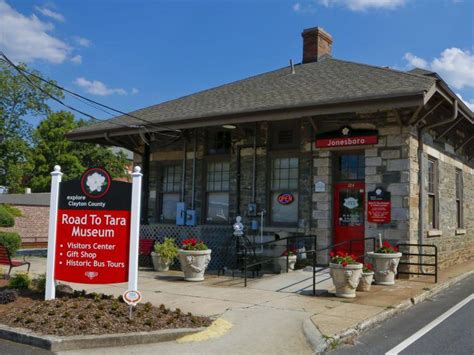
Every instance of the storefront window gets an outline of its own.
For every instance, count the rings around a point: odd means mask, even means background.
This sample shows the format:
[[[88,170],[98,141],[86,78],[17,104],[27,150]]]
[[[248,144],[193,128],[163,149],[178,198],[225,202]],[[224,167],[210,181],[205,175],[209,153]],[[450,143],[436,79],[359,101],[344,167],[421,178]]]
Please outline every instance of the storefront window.
[[[437,160],[430,157],[428,160],[428,177],[427,181],[428,207],[428,224],[431,229],[439,229],[438,201],[438,197],[437,193],[438,185],[438,169]]]
[[[211,223],[224,223],[228,222],[229,216],[229,162],[209,162],[207,168],[207,182],[206,186],[207,194],[207,209],[206,220]]]
[[[298,222],[298,158],[292,157],[286,157],[284,158],[274,158],[272,161],[271,197],[271,216],[272,222],[279,223],[293,224]]]
[[[163,167],[162,190],[162,194],[161,219],[167,221],[176,221],[176,206],[180,199],[180,190],[181,184],[182,168],[180,164],[175,164]]]

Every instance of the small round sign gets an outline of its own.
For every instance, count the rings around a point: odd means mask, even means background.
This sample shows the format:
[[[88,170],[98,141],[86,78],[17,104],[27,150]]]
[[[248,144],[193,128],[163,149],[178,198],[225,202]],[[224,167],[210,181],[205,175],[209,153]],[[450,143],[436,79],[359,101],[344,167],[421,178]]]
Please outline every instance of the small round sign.
[[[90,198],[100,198],[106,195],[110,187],[111,182],[111,178],[109,173],[105,169],[99,168],[91,168],[86,171],[82,176],[81,181],[81,187],[84,194]]]
[[[129,290],[123,293],[123,299],[128,305],[135,306],[142,300],[142,296],[140,292],[137,290]]]
[[[290,193],[283,193],[279,195],[278,194],[277,200],[280,204],[285,205],[291,204],[294,200],[294,196]]]

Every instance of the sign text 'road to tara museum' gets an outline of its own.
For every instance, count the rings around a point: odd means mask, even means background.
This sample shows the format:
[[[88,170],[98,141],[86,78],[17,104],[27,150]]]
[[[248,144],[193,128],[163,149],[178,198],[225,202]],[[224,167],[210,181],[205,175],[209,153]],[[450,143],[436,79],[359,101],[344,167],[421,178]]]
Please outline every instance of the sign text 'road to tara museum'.
[[[131,190],[132,184],[118,181],[112,181],[108,172],[100,168],[91,168],[86,171],[80,180],[62,182],[60,186],[58,206],[56,250],[55,255],[55,279],[64,281],[88,284],[102,284],[126,282],[128,278],[130,231]]]

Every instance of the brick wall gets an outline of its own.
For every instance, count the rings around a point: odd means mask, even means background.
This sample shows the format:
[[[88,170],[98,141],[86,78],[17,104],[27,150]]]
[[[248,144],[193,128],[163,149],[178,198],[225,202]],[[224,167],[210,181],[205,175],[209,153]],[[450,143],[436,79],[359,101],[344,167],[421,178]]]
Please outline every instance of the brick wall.
[[[47,243],[48,235],[49,211],[49,207],[43,206],[25,206],[17,205],[16,207],[22,211],[23,216],[15,218],[15,226],[10,228],[0,228],[0,231],[13,231],[19,233],[23,243]]]

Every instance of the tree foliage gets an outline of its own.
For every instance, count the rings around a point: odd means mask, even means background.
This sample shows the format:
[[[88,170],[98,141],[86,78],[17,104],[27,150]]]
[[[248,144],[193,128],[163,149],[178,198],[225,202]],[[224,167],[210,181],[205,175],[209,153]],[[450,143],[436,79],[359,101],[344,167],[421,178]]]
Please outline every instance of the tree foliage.
[[[64,174],[62,179],[65,181],[73,179],[78,179],[87,167],[100,166],[105,168],[111,173],[112,177],[121,177],[125,175],[125,167],[127,163],[127,159],[123,153],[115,154],[109,149],[100,145],[69,141],[65,138],[65,134],[75,128],[88,124],[88,121],[76,120],[72,114],[68,112],[61,111],[51,114],[38,125],[34,132],[33,136],[34,148],[32,152],[32,163],[34,167],[34,172],[29,183],[33,191],[39,192],[44,191],[48,191],[50,187],[50,173],[56,164],[60,165]]]

